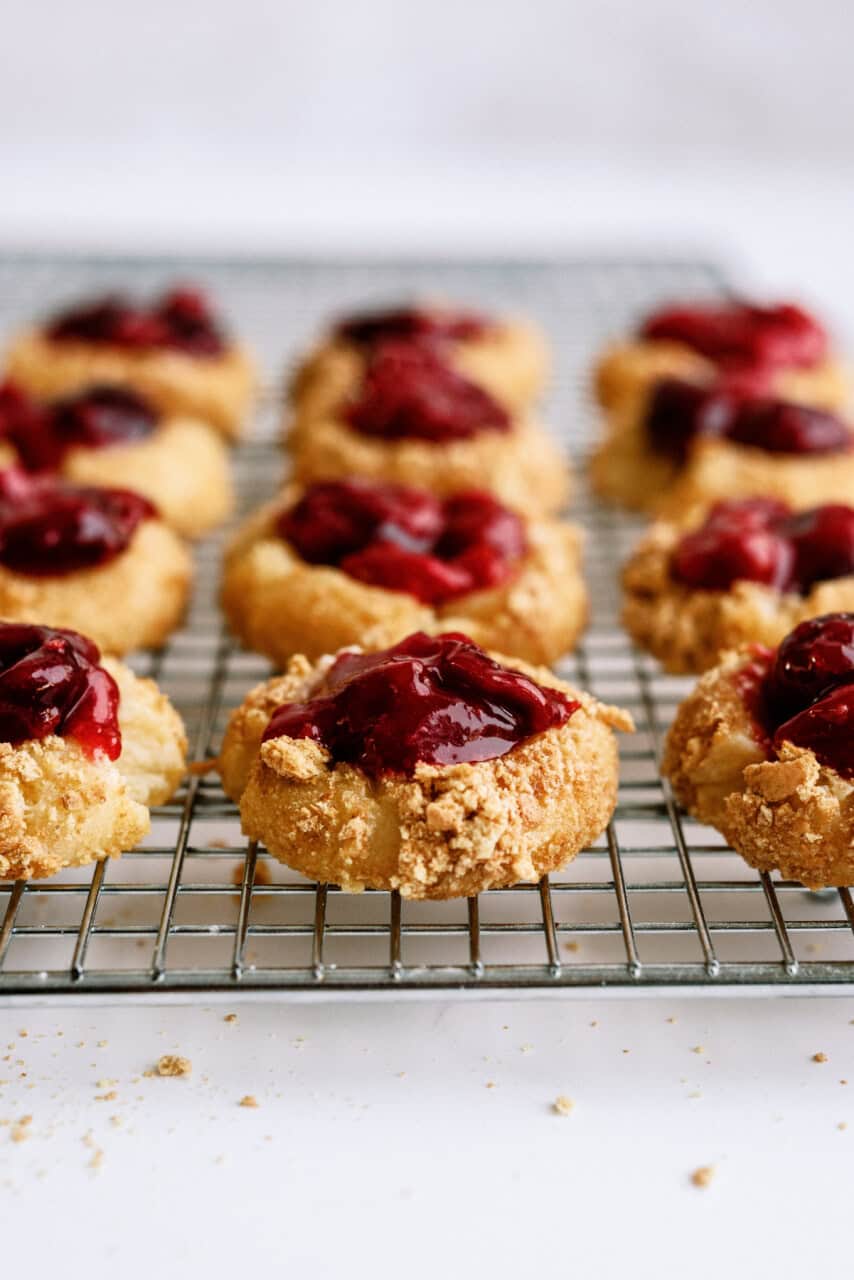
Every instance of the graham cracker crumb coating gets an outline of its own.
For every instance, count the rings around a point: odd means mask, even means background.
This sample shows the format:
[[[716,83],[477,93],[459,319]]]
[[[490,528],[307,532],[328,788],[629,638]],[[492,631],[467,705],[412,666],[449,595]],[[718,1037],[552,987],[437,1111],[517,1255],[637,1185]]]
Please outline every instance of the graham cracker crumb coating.
[[[117,856],[136,845],[148,832],[150,824],[148,805],[163,803],[172,795],[185,770],[186,739],[180,718],[152,681],[140,679],[115,660],[104,659],[103,664],[118,682],[120,691],[119,722],[122,733],[122,751],[117,761],[87,755],[73,738],[52,736],[16,746],[0,742],[0,880],[42,878],[69,866],[80,866],[101,858]]]
[[[262,841],[272,855],[316,881],[334,883],[353,893],[368,887],[399,890],[408,899],[438,899],[467,896],[492,887],[533,881],[565,864],[600,834],[614,810],[617,788],[617,750],[612,728],[631,729],[631,718],[618,709],[606,707],[557,680],[552,673],[510,660],[508,664],[582,702],[566,724],[538,736],[493,761],[442,767],[419,763],[413,777],[391,775],[372,780],[355,767],[331,763],[323,746],[309,740],[282,738],[259,742],[274,709],[288,698],[306,697],[320,673],[300,657],[292,663],[287,674],[255,689],[232,717],[225,735],[220,763],[224,788],[239,803],[245,835]]]
[[[726,656],[722,664],[702,677],[693,693],[680,706],[667,740],[662,772],[670,779],[678,799],[693,815],[717,828],[749,865],[760,871],[778,870],[782,876],[812,888],[854,884],[854,786],[817,760],[813,751],[786,743],[769,753],[752,735],[752,723],[734,679],[752,655],[743,651]]]
[[[435,607],[423,604],[411,595],[362,583],[337,568],[308,564],[274,531],[277,517],[297,500],[300,492],[293,487],[246,521],[227,550],[221,599],[231,627],[247,647],[262,652],[281,667],[298,650],[313,658],[353,644],[372,649],[387,647],[416,630],[461,630],[479,644],[537,663],[551,663],[573,646],[588,618],[588,597],[581,571],[581,532],[577,527],[552,520],[529,521],[527,528],[528,552],[514,578],[497,588],[471,593]]]
[[[727,591],[695,589],[680,584],[670,576],[670,557],[685,531],[684,526],[660,520],[644,536],[623,570],[624,603],[621,621],[637,645],[655,656],[669,673],[703,672],[716,664],[723,653],[750,642],[775,647],[800,621],[829,612],[854,609],[854,575],[817,584],[804,597],[796,593],[784,593],[757,583],[738,581]]]

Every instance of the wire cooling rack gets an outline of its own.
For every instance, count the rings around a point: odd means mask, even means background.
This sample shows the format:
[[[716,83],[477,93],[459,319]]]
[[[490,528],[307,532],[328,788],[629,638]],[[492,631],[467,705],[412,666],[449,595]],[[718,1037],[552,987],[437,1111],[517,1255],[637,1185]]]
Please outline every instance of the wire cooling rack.
[[[90,995],[117,999],[133,993],[155,999],[217,993],[318,997],[372,992],[379,998],[422,992],[570,994],[602,990],[791,991],[810,986],[844,993],[854,981],[854,905],[848,890],[817,893],[752,872],[713,832],[683,817],[658,777],[656,758],[673,710],[692,682],[662,676],[654,663],[637,653],[617,624],[617,568],[638,532],[638,523],[599,506],[583,493],[574,513],[588,529],[587,570],[593,594],[593,623],[576,655],[560,665],[561,674],[633,713],[639,732],[621,741],[622,769],[618,809],[606,834],[564,871],[540,882],[449,903],[411,903],[381,891],[352,896],[304,880],[244,841],[236,813],[211,774],[193,778],[169,805],[155,811],[150,838],[124,858],[30,884],[0,884],[0,998]],[[550,425],[581,459],[595,427],[584,389],[585,369],[603,339],[624,329],[638,312],[663,297],[719,293],[725,286],[709,264],[587,261],[546,264],[444,264],[120,261],[0,259],[0,329],[3,335],[56,302],[111,285],[147,291],[186,275],[211,288],[260,357],[272,387],[281,386],[281,371],[332,312],[367,302],[430,294],[532,314],[546,327],[554,347],[557,375],[547,414]],[[134,660],[135,670],[155,677],[184,714],[197,759],[215,753],[228,713],[270,669],[264,660],[236,649],[224,631],[215,603],[221,540],[212,538],[197,549],[198,584],[186,625],[163,651]],[[281,474],[282,460],[272,440],[279,411],[272,396],[234,461],[242,513],[268,495]]]

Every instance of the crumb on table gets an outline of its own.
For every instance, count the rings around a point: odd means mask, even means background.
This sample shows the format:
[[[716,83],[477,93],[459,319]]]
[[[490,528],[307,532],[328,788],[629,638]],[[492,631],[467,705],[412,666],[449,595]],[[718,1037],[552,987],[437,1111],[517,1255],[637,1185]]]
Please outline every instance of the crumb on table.
[[[553,1112],[558,1115],[564,1117],[570,1115],[574,1107],[574,1101],[564,1095],[560,1095],[553,1101],[552,1108]]]
[[[167,1054],[161,1056],[157,1063],[157,1075],[164,1077],[179,1077],[190,1076],[192,1069],[192,1063],[188,1058],[174,1054]]]
[[[239,1104],[241,1107],[252,1108],[258,1108],[259,1104],[255,1096],[247,1094],[241,1098]]]
[[[710,1185],[715,1173],[715,1167],[711,1165],[707,1165],[696,1168],[691,1175],[691,1181],[692,1185],[698,1188],[706,1188]]]

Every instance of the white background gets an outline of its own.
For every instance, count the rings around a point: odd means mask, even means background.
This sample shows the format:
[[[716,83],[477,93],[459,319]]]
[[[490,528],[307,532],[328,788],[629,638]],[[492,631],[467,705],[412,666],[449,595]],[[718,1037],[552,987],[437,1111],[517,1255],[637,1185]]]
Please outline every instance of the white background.
[[[847,1266],[853,1133],[854,1001],[695,1001],[658,1000],[510,1005],[250,1007],[231,1026],[221,1010],[9,1010],[0,1017],[0,1121],[32,1114],[29,1139],[15,1144],[0,1126],[0,1211],[4,1274],[113,1276],[266,1274],[456,1276],[790,1276]],[[0,48],[0,245],[358,252],[362,249],[509,252],[706,248],[737,264],[744,280],[775,293],[803,292],[854,336],[854,74],[854,8],[843,0],[564,2],[560,0],[315,3],[87,0],[73,5],[5,0]],[[194,1061],[189,1081],[141,1077],[161,1053],[177,1049]],[[705,1192],[690,1185],[690,1171],[711,1162],[717,1173]],[[562,1092],[577,1103],[570,1118],[553,1116],[549,1103]],[[259,1098],[257,1111],[236,1105],[246,1092]]]

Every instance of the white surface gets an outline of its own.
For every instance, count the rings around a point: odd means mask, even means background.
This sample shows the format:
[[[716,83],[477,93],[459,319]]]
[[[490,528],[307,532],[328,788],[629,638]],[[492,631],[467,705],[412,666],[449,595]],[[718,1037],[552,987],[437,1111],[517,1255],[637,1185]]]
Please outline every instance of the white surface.
[[[16,1144],[0,1129],[3,1274],[44,1276],[59,1263],[67,1276],[235,1275],[397,1276],[661,1276],[721,1277],[843,1274],[849,1228],[854,1108],[854,1000],[692,1001],[667,999],[538,1005],[250,1007],[226,1025],[225,1008],[67,1012],[18,1010],[1,1015],[0,1120],[32,1115],[31,1138]],[[190,1079],[145,1078],[142,1073],[167,1051],[192,1059]],[[707,1190],[691,1186],[690,1172],[711,1163],[716,1171]],[[554,1115],[550,1103],[562,1093],[576,1103],[568,1118]],[[257,1097],[257,1110],[237,1105],[247,1092]],[[95,1149],[103,1152],[99,1169],[90,1167]],[[96,1099],[114,1088],[115,1101]]]
[[[854,1114],[854,1000],[678,1001],[672,999],[558,1004],[280,1007],[253,1005],[227,1026],[221,1009],[0,1011],[0,1120],[32,1114],[31,1137],[18,1144],[0,1127],[0,1216],[4,1275],[203,1275],[426,1276],[741,1277],[844,1273],[848,1248]],[[0,243],[8,246],[311,252],[564,252],[705,249],[734,262],[743,282],[772,294],[803,293],[854,337],[852,5],[822,0],[806,12],[800,0],[616,3],[556,0],[313,3],[275,0],[152,0],[133,9],[104,0],[61,6],[36,0],[6,13],[0,96]],[[191,1080],[142,1078],[160,1054],[175,1050],[193,1059]],[[692,1169],[717,1166],[708,1190],[689,1184]],[[562,1092],[577,1103],[568,1119],[549,1111]],[[259,1098],[257,1111],[236,1105],[246,1092]]]

